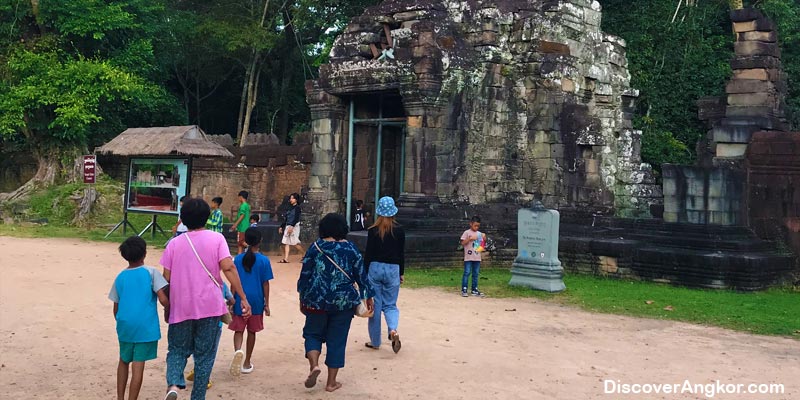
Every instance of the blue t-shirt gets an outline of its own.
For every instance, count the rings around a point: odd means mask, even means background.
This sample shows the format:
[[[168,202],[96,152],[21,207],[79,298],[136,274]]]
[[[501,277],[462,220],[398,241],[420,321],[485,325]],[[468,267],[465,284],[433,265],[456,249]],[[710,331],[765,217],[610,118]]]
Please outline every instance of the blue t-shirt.
[[[254,315],[263,314],[265,305],[264,302],[264,296],[263,283],[273,279],[273,274],[269,259],[265,256],[259,253],[255,253],[256,260],[250,272],[246,272],[242,262],[245,254],[245,252],[236,256],[234,260],[241,281],[242,287],[247,297],[248,302],[252,309],[251,313]],[[236,294],[234,296],[236,301],[234,308],[234,315],[242,315],[240,295]]]
[[[167,282],[159,271],[149,265],[133,268],[128,268],[119,273],[113,284],[108,298],[119,305],[116,317],[116,328],[119,341],[123,342],[138,343],[157,341],[161,338],[160,325],[156,304],[157,298],[157,292],[166,286]]]

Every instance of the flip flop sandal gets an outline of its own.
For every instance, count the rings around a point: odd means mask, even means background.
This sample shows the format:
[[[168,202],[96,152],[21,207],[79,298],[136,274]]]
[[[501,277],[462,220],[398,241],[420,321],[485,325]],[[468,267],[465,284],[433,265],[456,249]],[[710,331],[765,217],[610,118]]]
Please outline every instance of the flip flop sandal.
[[[249,368],[247,368],[243,366],[241,370],[241,373],[245,374],[249,374],[253,372],[254,368],[252,362]]]
[[[317,367],[310,373],[306,380],[304,384],[306,388],[311,388],[315,386],[317,382],[317,379],[321,373],[321,368]]]
[[[400,338],[398,333],[395,333],[395,334],[391,336],[392,346],[394,353],[398,353],[400,351],[401,347],[401,343]]]
[[[277,262],[279,263],[289,263],[287,260],[283,259],[279,261]]]
[[[178,394],[176,391],[172,390],[170,390],[166,395],[164,399],[165,400],[177,400],[178,398]]]
[[[371,343],[367,342],[366,344],[365,342],[365,347],[375,350],[379,350],[379,346],[373,346]]]
[[[231,361],[230,370],[230,374],[235,377],[237,377],[241,374],[243,365],[244,358],[245,354],[242,350],[237,350],[234,354],[233,360]]]

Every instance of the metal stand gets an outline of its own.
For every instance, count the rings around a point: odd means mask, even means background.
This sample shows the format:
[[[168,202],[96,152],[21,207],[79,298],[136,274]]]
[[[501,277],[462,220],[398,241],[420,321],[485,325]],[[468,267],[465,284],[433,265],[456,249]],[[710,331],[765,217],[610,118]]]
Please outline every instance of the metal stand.
[[[137,231],[135,227],[130,223],[127,217],[128,213],[124,211],[123,216],[123,220],[116,225],[115,226],[105,237],[106,239],[111,235],[118,229],[122,226],[122,230],[123,236],[125,236],[127,232],[127,227],[129,226],[134,232]]]
[[[152,214],[152,220],[137,236],[142,236],[149,230],[151,231],[152,239],[155,239],[156,235],[156,230],[160,231],[163,236],[169,238],[165,231],[158,225],[157,220],[157,214]]]

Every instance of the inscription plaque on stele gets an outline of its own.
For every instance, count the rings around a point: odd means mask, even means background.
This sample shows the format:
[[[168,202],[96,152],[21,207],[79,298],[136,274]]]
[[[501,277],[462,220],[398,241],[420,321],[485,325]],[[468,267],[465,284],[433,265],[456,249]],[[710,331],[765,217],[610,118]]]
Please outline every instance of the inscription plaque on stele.
[[[511,285],[529,287],[533,289],[555,292],[566,289],[563,282],[563,269],[558,259],[559,219],[558,211],[545,209],[538,201],[532,209],[521,209],[518,213],[518,254],[513,263]]]

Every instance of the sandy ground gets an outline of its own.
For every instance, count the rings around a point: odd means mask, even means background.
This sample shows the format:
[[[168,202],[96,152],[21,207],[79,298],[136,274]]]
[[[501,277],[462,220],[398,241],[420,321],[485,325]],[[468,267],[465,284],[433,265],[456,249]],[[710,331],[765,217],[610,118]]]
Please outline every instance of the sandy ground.
[[[784,395],[715,395],[723,399],[800,399],[800,342],[791,339],[750,335],[726,330],[679,323],[597,314],[535,300],[462,298],[454,291],[403,289],[400,294],[402,351],[396,356],[387,345],[377,352],[365,349],[366,319],[355,319],[350,335],[346,368],[339,373],[343,388],[329,395],[320,383],[310,391],[301,385],[307,372],[301,335],[303,316],[298,312],[295,287],[299,264],[275,264],[271,300],[273,316],[265,320],[266,330],[259,335],[254,356],[255,373],[235,379],[226,374],[232,351],[232,333],[225,329],[208,399],[599,399],[703,399],[701,394],[603,395],[605,378],[626,383],[710,383],[784,383]],[[118,353],[111,303],[106,296],[116,273],[125,266],[112,244],[73,240],[0,238],[0,399],[115,399],[115,375]],[[159,358],[147,364],[142,399],[163,398],[166,339],[160,343]],[[156,266],[161,252],[151,249],[146,261]]]

